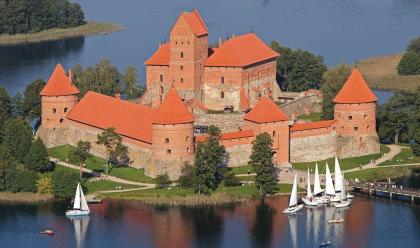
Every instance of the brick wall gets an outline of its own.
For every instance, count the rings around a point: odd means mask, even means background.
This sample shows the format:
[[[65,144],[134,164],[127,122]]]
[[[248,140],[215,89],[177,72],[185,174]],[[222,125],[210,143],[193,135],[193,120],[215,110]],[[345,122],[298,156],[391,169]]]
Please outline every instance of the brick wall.
[[[240,127],[242,127],[244,123],[243,116],[245,115],[241,113],[224,113],[216,114],[202,113],[200,114],[195,114],[195,120],[194,125],[199,126],[204,126],[215,125],[220,128],[222,132],[238,131]]]
[[[328,128],[310,129],[311,130],[295,131],[290,133],[290,160],[293,164],[293,162],[308,162],[322,160],[336,156],[337,138],[335,130],[331,127],[326,127]]]

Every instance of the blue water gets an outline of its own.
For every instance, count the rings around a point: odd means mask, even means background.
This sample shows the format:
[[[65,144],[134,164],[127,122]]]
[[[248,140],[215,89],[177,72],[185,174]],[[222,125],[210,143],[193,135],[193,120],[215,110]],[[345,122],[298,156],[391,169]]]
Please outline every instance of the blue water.
[[[395,53],[403,51],[409,41],[420,34],[420,0],[348,0],[344,1],[330,0],[225,0],[156,0],[152,1],[138,0],[78,0],[81,4],[88,20],[108,21],[122,24],[127,30],[109,35],[81,38],[68,41],[58,41],[32,45],[24,45],[0,47],[0,83],[13,95],[18,91],[22,91],[26,84],[37,78],[47,79],[57,63],[63,63],[67,69],[79,63],[86,66],[94,64],[107,57],[122,70],[133,64],[139,71],[140,80],[144,82],[144,67],[142,63],[154,52],[160,42],[167,40],[169,31],[181,10],[199,9],[209,29],[209,39],[211,44],[217,42],[218,38],[253,31],[265,41],[277,40],[285,45],[296,48],[302,48],[324,56],[327,64],[333,66],[342,63],[353,63],[357,60],[371,56]]]

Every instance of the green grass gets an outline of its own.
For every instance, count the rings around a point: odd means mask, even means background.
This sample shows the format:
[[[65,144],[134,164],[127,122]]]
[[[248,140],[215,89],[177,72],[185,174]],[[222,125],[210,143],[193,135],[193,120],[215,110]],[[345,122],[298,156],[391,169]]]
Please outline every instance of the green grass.
[[[252,176],[237,176],[237,178],[241,181],[255,181],[255,176],[250,175]]]
[[[244,165],[246,166],[229,167],[227,168],[230,170],[236,175],[241,174],[246,174],[248,173],[248,169],[251,173],[254,173],[254,171],[252,167],[248,165]]]
[[[383,145],[381,145],[380,150],[381,150],[379,154],[375,154],[358,157],[339,159],[341,170],[346,170],[358,167],[358,166],[367,164],[371,161],[369,160],[374,160],[380,158],[384,153],[388,153],[390,150],[387,146]],[[331,172],[334,172],[334,158],[328,158],[330,159],[319,161],[299,163],[292,163],[293,167],[294,168],[298,170],[307,170],[307,168],[310,168],[313,172],[315,168],[315,163],[319,164],[318,165],[319,171],[321,173],[325,173],[325,163],[328,162],[329,168]]]
[[[302,115],[298,116],[298,120],[299,119],[314,121],[318,121],[322,120],[321,117],[322,113],[320,112],[311,112],[313,113],[305,114],[300,114]]]
[[[351,172],[345,173],[345,178],[348,179],[354,179],[358,178],[359,180],[366,181],[374,181],[383,180],[388,178],[392,178],[399,177],[409,174],[412,168],[420,168],[419,166],[408,166],[400,167],[396,166],[394,167],[374,168],[357,171],[353,171]]]
[[[109,174],[126,180],[147,183],[154,183],[154,179],[145,175],[144,173],[144,169],[138,169],[130,167],[114,167],[110,169]],[[49,149],[50,156],[56,158],[61,159],[59,160],[68,162],[69,152],[75,149],[72,145],[63,145],[55,147]],[[102,158],[93,155],[86,160],[86,168],[90,169],[96,172],[105,173],[105,166],[106,160]]]
[[[142,188],[140,186],[130,185],[118,183],[107,180],[101,180],[99,181],[87,182],[83,185],[87,188],[89,194],[94,192],[101,191],[111,190],[115,190],[117,186],[121,186],[121,189]]]
[[[420,163],[420,157],[416,157],[413,153],[412,148],[408,147],[407,148],[403,148],[400,153],[399,153],[390,160],[384,162],[378,165],[379,166],[394,165],[403,164]],[[408,159],[412,157],[414,159]]]

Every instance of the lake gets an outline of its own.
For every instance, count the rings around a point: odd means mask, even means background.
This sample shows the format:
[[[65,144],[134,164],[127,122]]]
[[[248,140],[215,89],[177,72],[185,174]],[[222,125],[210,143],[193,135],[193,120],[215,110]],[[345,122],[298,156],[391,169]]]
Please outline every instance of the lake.
[[[0,247],[160,247],[165,248],[208,247],[316,247],[321,242],[327,240],[335,241],[331,247],[368,247],[373,248],[396,247],[415,248],[420,242],[420,208],[410,206],[409,204],[381,199],[371,199],[357,196],[349,210],[339,210],[329,207],[303,209],[298,215],[289,217],[281,213],[288,203],[288,197],[271,198],[263,202],[257,201],[232,207],[182,208],[151,207],[132,201],[108,200],[99,205],[91,205],[92,213],[90,217],[72,220],[63,216],[67,205],[62,203],[35,205],[22,205],[0,204]],[[56,233],[50,237],[38,233],[45,228],[53,228]],[[344,224],[328,224],[327,221],[334,218],[345,218]]]
[[[61,63],[68,69],[79,63],[85,66],[94,64],[105,58],[110,59],[122,71],[129,65],[134,65],[139,71],[140,80],[144,83],[145,75],[143,63],[155,50],[160,42],[167,40],[169,31],[181,11],[196,8],[200,11],[209,29],[209,43],[216,43],[218,38],[253,31],[268,43],[272,40],[278,40],[282,44],[295,48],[302,48],[323,56],[330,67],[341,63],[354,63],[356,60],[372,56],[402,52],[409,41],[420,34],[420,0],[348,0],[344,1],[328,0],[214,0],[210,1],[200,0],[156,0],[152,1],[124,0],[76,0],[82,5],[88,20],[107,21],[122,24],[127,30],[107,35],[31,44],[0,47],[0,82],[12,95],[24,89],[27,84],[37,78],[47,79],[57,63]]]

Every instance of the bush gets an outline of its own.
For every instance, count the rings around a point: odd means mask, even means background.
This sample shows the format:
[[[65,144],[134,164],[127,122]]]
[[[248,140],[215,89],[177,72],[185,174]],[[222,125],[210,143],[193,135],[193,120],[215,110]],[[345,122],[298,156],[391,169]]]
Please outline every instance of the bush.
[[[167,173],[166,172],[163,174],[161,174],[157,176],[155,180],[156,182],[156,188],[168,188],[171,184],[171,182]]]
[[[224,185],[228,187],[235,186],[239,186],[241,184],[239,179],[235,176],[233,172],[229,171],[231,172],[229,172],[224,175]]]
[[[189,164],[190,163],[185,163],[181,170],[181,175],[178,180],[180,187],[185,188],[192,188],[194,185],[194,169],[193,165]]]
[[[398,73],[401,75],[415,75],[420,74],[420,53],[417,53],[413,51],[408,51],[402,58],[399,63],[398,68]]]
[[[58,171],[53,174],[52,180],[53,184],[53,192],[55,197],[62,198],[72,198],[75,192],[77,185],[79,181],[79,174],[77,173],[65,171]]]
[[[37,192],[36,181],[37,183],[38,178],[38,174],[35,172],[26,169],[22,167],[18,167],[16,172],[16,176],[13,183],[12,187],[12,191],[15,192]]]
[[[52,194],[53,192],[53,182],[51,177],[40,177],[36,183],[37,191],[37,192],[43,194]]]

